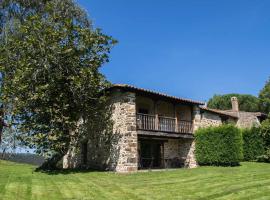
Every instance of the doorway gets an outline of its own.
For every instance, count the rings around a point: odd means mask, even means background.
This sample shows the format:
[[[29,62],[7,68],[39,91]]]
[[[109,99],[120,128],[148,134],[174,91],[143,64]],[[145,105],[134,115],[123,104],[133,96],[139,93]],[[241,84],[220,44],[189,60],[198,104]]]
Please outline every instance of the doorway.
[[[140,169],[159,168],[163,167],[162,166],[163,154],[163,149],[164,143],[163,141],[155,140],[140,140],[139,157],[139,162],[140,160],[139,167]]]

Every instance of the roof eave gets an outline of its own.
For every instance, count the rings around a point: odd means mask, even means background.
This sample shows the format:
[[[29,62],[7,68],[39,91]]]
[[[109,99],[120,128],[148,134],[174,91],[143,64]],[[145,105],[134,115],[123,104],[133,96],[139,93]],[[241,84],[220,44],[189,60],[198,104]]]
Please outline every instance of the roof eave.
[[[141,88],[139,88],[132,86],[124,84],[115,84],[108,88],[110,90],[114,88],[127,89],[125,90],[132,91],[138,93],[143,93],[151,95],[157,96],[168,99],[189,104],[198,105],[204,105],[204,103],[203,102],[191,100],[168,95],[161,93],[145,89]]]
[[[229,117],[233,118],[238,119],[238,116],[235,116],[228,113],[224,113],[222,110],[218,111],[220,110],[209,109],[211,108],[200,107],[202,110],[217,114],[223,116]]]

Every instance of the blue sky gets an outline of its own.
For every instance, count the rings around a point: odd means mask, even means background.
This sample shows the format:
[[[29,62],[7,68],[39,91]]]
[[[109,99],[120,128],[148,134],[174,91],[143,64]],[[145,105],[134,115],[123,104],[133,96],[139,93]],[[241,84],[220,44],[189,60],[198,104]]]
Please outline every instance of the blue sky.
[[[99,28],[119,41],[112,51],[110,62],[103,67],[102,71],[112,83],[124,83],[158,91],[177,96],[205,101],[215,94],[240,93],[257,95],[270,75],[270,0],[135,0],[78,0],[78,2],[88,13],[93,22],[94,26]]]

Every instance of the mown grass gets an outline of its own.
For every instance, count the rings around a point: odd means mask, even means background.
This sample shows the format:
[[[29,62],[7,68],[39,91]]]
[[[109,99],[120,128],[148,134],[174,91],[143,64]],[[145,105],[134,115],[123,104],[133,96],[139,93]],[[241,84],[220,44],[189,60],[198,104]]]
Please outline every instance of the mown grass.
[[[80,172],[58,173],[47,174],[40,172],[34,172],[35,167],[30,165],[11,163],[13,162],[0,161],[0,199],[17,199],[21,200],[26,199],[46,199],[50,200],[65,199],[80,199],[85,200],[92,199],[96,200],[101,199],[118,200],[125,199],[181,199],[185,200],[190,199],[203,199],[207,200],[212,199],[270,199],[270,164],[260,163],[243,163],[238,167],[202,167],[195,169],[182,169],[166,171],[152,172],[143,172],[132,174],[118,174],[107,172]]]

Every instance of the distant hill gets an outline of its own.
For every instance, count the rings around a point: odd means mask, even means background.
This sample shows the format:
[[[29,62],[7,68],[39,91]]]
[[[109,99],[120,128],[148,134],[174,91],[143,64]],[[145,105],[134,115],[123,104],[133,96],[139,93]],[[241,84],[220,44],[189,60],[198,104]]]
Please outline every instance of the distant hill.
[[[14,162],[30,164],[39,166],[44,162],[44,158],[41,156],[35,154],[27,153],[23,153],[9,154],[9,153],[5,155],[4,159],[1,152],[0,154],[0,159],[5,160],[13,161]]]

